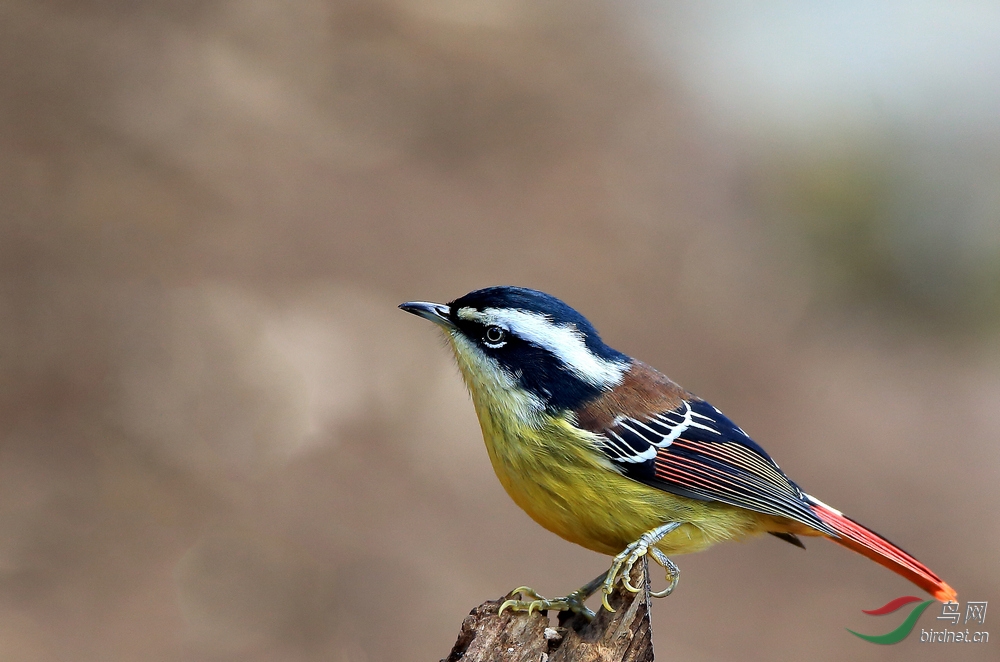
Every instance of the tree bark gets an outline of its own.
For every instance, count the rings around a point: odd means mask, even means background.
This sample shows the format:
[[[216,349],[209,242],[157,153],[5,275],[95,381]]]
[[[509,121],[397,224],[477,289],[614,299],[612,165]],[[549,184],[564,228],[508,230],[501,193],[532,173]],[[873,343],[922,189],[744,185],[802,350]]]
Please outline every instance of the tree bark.
[[[506,611],[501,616],[497,613],[500,605],[507,597],[489,601],[475,608],[463,622],[459,636],[450,654],[443,662],[649,662],[653,659],[649,609],[648,566],[645,557],[642,563],[636,563],[632,573],[632,585],[645,587],[637,595],[627,591],[619,584],[608,600],[616,610],[613,614],[600,606],[594,621],[588,622],[583,617],[566,612],[560,613],[559,627],[552,627],[546,614],[534,613],[530,615]]]

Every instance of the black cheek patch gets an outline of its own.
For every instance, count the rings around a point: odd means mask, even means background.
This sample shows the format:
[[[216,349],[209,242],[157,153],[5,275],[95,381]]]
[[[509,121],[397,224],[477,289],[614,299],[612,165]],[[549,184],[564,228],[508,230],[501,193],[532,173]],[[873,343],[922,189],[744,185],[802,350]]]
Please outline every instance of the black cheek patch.
[[[519,385],[540,398],[551,412],[574,409],[601,393],[601,389],[581,380],[565,369],[562,363],[549,352],[532,344],[520,340],[508,335],[510,339],[507,345],[490,353],[510,372],[517,377]]]

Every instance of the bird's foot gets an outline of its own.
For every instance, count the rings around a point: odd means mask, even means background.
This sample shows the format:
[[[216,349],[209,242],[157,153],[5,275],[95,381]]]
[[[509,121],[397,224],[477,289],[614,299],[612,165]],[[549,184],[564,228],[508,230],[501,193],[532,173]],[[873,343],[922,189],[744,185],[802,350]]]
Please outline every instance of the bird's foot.
[[[669,583],[667,588],[659,592],[650,591],[650,597],[666,597],[675,589],[679,579],[679,569],[666,555],[653,545],[682,524],[677,522],[672,522],[663,525],[644,534],[637,540],[629,545],[615,557],[604,581],[602,591],[602,605],[611,612],[615,611],[608,602],[608,598],[619,578],[626,589],[631,592],[636,593],[641,589],[633,586],[629,580],[630,573],[636,561],[648,554],[652,556],[654,560],[666,569]]]
[[[530,615],[534,611],[542,612],[550,610],[567,611],[582,615],[588,620],[592,620],[596,614],[583,603],[596,589],[592,588],[588,591],[589,584],[564,597],[549,599],[545,598],[529,587],[520,587],[512,591],[508,595],[512,596],[520,594],[523,599],[508,599],[500,605],[498,613],[502,614],[506,609],[516,612],[526,612]],[[600,579],[603,580],[603,574]]]

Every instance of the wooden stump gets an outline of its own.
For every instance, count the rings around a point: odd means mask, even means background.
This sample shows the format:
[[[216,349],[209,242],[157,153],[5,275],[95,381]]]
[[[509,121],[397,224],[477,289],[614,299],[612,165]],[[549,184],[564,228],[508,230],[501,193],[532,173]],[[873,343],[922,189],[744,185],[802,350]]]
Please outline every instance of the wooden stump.
[[[648,569],[645,557],[642,564],[637,563],[632,572],[632,584],[646,588],[635,595],[627,591],[619,584],[608,600],[616,611],[612,613],[601,607],[593,621],[588,623],[583,617],[564,612],[560,614],[559,627],[552,627],[546,614],[514,613],[508,610],[498,616],[499,606],[507,597],[489,601],[475,608],[463,622],[459,636],[450,654],[443,662],[649,662],[654,659],[649,614]]]

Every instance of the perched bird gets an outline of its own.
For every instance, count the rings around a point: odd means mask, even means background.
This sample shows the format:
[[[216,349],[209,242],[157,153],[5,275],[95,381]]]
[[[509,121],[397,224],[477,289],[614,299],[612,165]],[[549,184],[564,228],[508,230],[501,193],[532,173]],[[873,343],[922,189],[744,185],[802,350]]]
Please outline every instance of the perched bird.
[[[630,591],[629,572],[635,562],[647,554],[667,570],[669,586],[654,596],[668,595],[678,583],[679,571],[668,555],[700,551],[717,542],[768,533],[804,548],[798,536],[824,536],[889,568],[946,603],[958,594],[927,567],[886,539],[801,490],[754,440],[713,406],[680,387],[655,369],[607,346],[587,319],[559,299],[536,290],[504,286],[476,290],[447,304],[408,301],[399,308],[437,323],[445,332],[473,400],[493,469],[511,499],[539,524],[567,540],[615,558],[609,570],[564,598],[546,599],[525,586],[511,592],[527,599],[507,599],[500,610],[570,610],[593,617],[583,602],[600,588],[604,604],[619,578]]]

